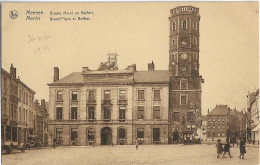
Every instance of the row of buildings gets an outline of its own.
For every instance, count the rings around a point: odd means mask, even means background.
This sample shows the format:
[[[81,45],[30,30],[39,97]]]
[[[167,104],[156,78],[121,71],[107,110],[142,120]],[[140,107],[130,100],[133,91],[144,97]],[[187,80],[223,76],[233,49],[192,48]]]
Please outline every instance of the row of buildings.
[[[33,90],[20,80],[20,78],[16,76],[16,68],[14,68],[12,64],[10,68],[10,73],[3,69],[1,69],[1,135],[2,145],[10,146],[11,145],[17,145],[21,143],[26,142],[28,135],[32,135],[36,134],[41,135],[37,129],[42,122],[36,119],[42,115],[35,111],[35,106],[34,99],[35,91]],[[43,99],[41,103],[45,102]],[[45,121],[45,122],[47,126],[47,121]]]

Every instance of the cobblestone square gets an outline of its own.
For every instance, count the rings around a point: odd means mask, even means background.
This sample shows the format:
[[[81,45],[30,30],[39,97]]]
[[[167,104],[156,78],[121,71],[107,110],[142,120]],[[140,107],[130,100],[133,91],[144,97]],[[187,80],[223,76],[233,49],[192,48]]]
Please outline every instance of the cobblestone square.
[[[239,154],[239,148],[235,147],[231,149],[232,158],[230,158],[226,155],[227,158],[216,159],[216,148],[214,144],[208,145],[209,144],[193,145],[183,145],[146,145],[140,146],[137,151],[134,145],[99,146],[91,147],[87,146],[77,147],[70,147],[66,146],[54,148],[45,148],[38,150],[28,150],[24,153],[15,150],[13,154],[2,154],[2,165],[44,165],[48,164],[57,165],[71,164],[69,165],[88,164],[164,164],[209,164],[213,165],[226,164],[242,165],[249,164],[259,164],[259,148],[251,146],[246,147],[247,151],[244,160],[238,158]]]

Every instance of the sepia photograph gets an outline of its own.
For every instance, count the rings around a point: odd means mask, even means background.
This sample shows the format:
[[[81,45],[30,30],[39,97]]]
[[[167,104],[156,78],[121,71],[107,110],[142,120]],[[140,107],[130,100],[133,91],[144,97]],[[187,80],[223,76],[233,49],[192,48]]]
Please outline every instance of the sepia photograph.
[[[0,2],[0,17],[1,92],[1,164],[6,165],[77,165],[81,164],[98,165],[108,165],[142,164],[179,165],[260,165],[259,152],[259,6],[259,1],[223,2],[198,2],[190,1],[146,2],[112,2]]]

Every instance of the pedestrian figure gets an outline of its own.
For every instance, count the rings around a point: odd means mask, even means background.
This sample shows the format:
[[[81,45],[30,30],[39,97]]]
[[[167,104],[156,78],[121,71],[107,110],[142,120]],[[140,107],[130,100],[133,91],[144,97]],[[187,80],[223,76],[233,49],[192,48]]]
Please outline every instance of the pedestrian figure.
[[[233,148],[236,141],[236,138],[234,137],[230,140],[232,140],[232,142]]]
[[[241,139],[240,144],[240,154],[239,158],[242,159],[240,158],[244,159],[244,155],[246,152],[245,146],[246,147],[245,143],[245,139]]]
[[[219,140],[218,138],[216,146],[217,148],[217,155],[218,153],[217,158],[219,158],[219,155],[223,152],[223,148],[221,142],[220,138]]]
[[[236,142],[237,142],[237,148],[239,146],[240,142],[240,138],[238,138]]]
[[[136,142],[136,150],[138,150],[138,148],[139,142],[137,138],[135,144]]]
[[[226,158],[224,157],[226,153],[227,151],[228,153],[231,159],[231,157],[232,157],[230,153],[230,150],[231,146],[229,142],[227,140],[227,142],[224,146],[224,152],[222,158]]]
[[[56,137],[54,137],[53,140],[53,147],[56,148]]]

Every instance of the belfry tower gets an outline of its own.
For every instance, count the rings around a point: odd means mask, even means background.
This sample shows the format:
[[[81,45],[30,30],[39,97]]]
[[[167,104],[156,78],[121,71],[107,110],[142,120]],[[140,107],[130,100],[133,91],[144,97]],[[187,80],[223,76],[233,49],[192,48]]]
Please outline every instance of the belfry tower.
[[[194,138],[195,134],[200,127],[201,121],[201,84],[204,80],[202,78],[199,73],[199,25],[200,17],[198,8],[191,6],[180,6],[170,10],[169,23],[170,21],[169,48],[169,69],[171,77],[170,92],[170,97],[169,126],[169,141],[172,142],[178,139],[186,139],[186,140]]]

